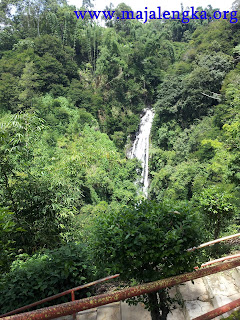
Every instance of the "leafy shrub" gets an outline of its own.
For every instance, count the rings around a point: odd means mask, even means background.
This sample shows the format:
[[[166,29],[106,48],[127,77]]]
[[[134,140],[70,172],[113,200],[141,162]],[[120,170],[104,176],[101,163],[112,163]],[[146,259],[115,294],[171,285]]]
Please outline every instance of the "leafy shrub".
[[[6,271],[8,268],[11,260],[14,259],[14,250],[15,252],[14,242],[12,238],[13,233],[15,233],[23,230],[19,228],[16,228],[13,217],[13,213],[8,211],[6,208],[1,208],[0,206],[0,271]]]
[[[9,273],[4,274],[0,280],[0,294],[1,298],[0,305],[0,312],[4,313],[25,305],[29,304],[47,297],[86,283],[92,281],[94,272],[92,264],[88,260],[86,247],[81,244],[69,244],[54,250],[45,250],[44,252],[35,254],[31,257],[26,254],[19,255],[18,259],[13,262]],[[70,301],[70,295],[49,302],[51,305],[65,301]],[[76,293],[76,297],[81,298],[91,291],[83,291]],[[43,305],[38,306],[43,308]]]
[[[186,249],[198,245],[201,241],[199,220],[198,222],[196,215],[191,213],[189,208],[181,204],[181,209],[179,206],[166,203],[157,203],[153,201],[146,200],[141,203],[117,210],[107,211],[97,216],[94,222],[91,240],[91,244],[98,268],[104,267],[110,268],[112,272],[120,272],[122,278],[127,280],[131,279],[135,279],[140,282],[144,282],[151,281],[182,273],[193,269],[197,262],[196,255],[186,251]]]
[[[225,231],[228,226],[229,226],[236,214],[236,208],[233,202],[234,195],[224,190],[223,191],[221,186],[214,185],[205,189],[199,194],[195,196],[195,200],[203,217],[206,227],[210,234],[212,239],[212,235],[216,240],[220,236],[221,232]],[[226,188],[226,184],[224,187]]]
[[[92,248],[96,262],[98,268],[108,268],[111,273],[120,272],[122,279],[133,280],[139,283],[152,281],[163,278],[183,273],[187,271],[192,271],[194,266],[198,263],[196,253],[191,253],[186,250],[199,244],[201,240],[201,228],[196,216],[192,214],[188,208],[181,205],[181,207],[167,203],[157,203],[153,201],[146,200],[138,204],[126,207],[121,210],[106,211],[96,217],[94,222],[91,243]],[[169,310],[169,305],[167,289],[164,289],[157,292],[145,295],[143,301],[146,307],[151,309],[152,320],[167,318],[160,318],[160,312],[167,314]],[[159,305],[156,301],[160,301]]]
[[[227,318],[225,319],[227,320],[239,320],[240,318],[240,310],[238,310],[234,312]]]

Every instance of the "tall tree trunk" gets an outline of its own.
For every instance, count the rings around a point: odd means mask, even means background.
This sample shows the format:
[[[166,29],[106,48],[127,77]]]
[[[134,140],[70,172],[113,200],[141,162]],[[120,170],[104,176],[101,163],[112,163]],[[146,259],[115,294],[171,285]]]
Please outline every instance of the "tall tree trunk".
[[[167,295],[165,290],[163,289],[164,290],[159,290],[158,294],[159,296],[160,304],[159,302],[159,307],[162,313],[161,316],[161,318],[159,319],[163,320],[167,320],[167,316],[170,310],[169,311],[167,300]]]
[[[161,320],[160,311],[158,305],[158,303],[157,292],[151,292],[153,293],[148,293],[149,305],[150,303],[151,311],[151,316],[152,320]]]
[[[39,22],[40,18],[38,16],[37,21],[37,30],[38,38],[40,35],[40,20]]]
[[[165,290],[159,290],[161,291],[150,293],[148,295],[149,303],[151,312],[151,316],[152,320],[167,320],[167,316],[170,310],[169,311],[167,300],[167,295]],[[158,298],[159,295],[159,300]]]

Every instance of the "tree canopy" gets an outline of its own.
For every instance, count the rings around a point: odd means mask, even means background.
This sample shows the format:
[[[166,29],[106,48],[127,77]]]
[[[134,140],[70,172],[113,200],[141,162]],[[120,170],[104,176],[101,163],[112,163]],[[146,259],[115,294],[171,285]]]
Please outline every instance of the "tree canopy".
[[[48,286],[56,285],[59,291],[78,285],[80,280],[88,282],[100,275],[100,271],[109,272],[121,272],[124,281],[145,282],[191,270],[199,258],[186,252],[187,248],[200,242],[198,229],[204,229],[203,236],[206,240],[239,231],[240,159],[239,147],[240,135],[240,74],[239,13],[237,23],[230,23],[230,15],[225,19],[210,19],[217,9],[210,6],[196,10],[206,10],[207,20],[191,19],[188,24],[178,20],[154,20],[144,23],[136,19],[109,19],[99,23],[89,17],[77,20],[74,10],[92,10],[92,1],[84,0],[79,9],[63,0],[2,0],[0,4],[0,248],[0,295],[5,297],[1,306],[3,312],[11,310],[11,305],[7,300],[6,292],[15,297],[22,293],[21,298],[15,300],[14,308],[32,302],[38,288],[38,299],[52,293]],[[127,154],[139,129],[140,118],[145,107],[153,107],[155,115],[151,133],[149,168],[150,185],[146,202],[136,182],[142,164],[136,159],[128,159]],[[153,319],[166,319],[169,308],[167,293],[163,291],[147,297],[144,301],[151,304]],[[112,4],[105,10],[132,11],[126,2],[114,8]],[[30,286],[23,292],[22,282],[28,272]],[[39,283],[31,291],[35,271],[39,276]],[[237,10],[240,1],[235,1],[232,9]],[[49,282],[52,272],[56,276],[54,282]],[[65,267],[54,270],[57,262]],[[163,304],[156,308],[158,297]],[[40,274],[47,269],[43,279]],[[81,262],[85,267],[79,271]]]

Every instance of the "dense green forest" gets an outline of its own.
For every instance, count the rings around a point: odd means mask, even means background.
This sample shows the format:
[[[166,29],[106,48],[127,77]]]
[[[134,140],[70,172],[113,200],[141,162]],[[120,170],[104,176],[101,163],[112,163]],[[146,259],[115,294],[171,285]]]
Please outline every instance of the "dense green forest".
[[[145,24],[135,20],[107,20],[104,27],[89,18],[77,19],[73,11],[80,8],[68,5],[65,0],[2,0],[0,4],[0,272],[0,314],[111,273],[120,272],[123,280],[138,283],[150,281],[189,271],[198,263],[212,256],[228,253],[229,247],[189,255],[185,250],[202,242],[239,231],[240,157],[240,23],[231,23],[227,20],[191,20],[186,24],[176,20],[154,20]],[[137,159],[128,159],[126,154],[137,132],[142,112],[145,107],[154,107],[155,115],[152,128],[149,166],[151,182],[147,201],[136,183],[141,166]],[[164,303],[158,316],[152,311],[152,319],[165,319],[171,305],[166,292],[162,291],[158,294]],[[149,295],[144,301],[148,307],[153,305],[154,297]],[[115,10],[132,10],[126,4],[120,3]],[[90,1],[84,1],[81,9],[88,10],[91,6]],[[210,17],[215,10],[210,4],[205,10]],[[89,290],[80,297],[92,294]],[[235,0],[234,10],[240,6]]]

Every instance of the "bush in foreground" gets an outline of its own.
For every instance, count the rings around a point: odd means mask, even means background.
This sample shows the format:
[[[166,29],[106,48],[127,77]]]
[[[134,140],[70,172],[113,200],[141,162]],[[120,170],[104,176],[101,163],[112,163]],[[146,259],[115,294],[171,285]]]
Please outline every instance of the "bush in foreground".
[[[173,205],[165,204],[158,204],[152,201],[146,201],[134,206],[130,206],[120,211],[102,213],[96,217],[92,232],[91,245],[98,269],[106,267],[112,273],[120,273],[123,280],[133,280],[139,283],[152,281],[183,273],[187,271],[192,271],[197,262],[197,258],[196,253],[190,253],[185,250],[191,247],[196,246],[201,242],[201,238],[200,224],[195,215],[191,214],[188,208],[181,207],[180,209]],[[151,293],[144,301],[148,307],[150,307],[153,320],[166,319],[169,309],[166,292],[163,290],[156,293]],[[156,301],[160,301],[159,305]]]
[[[31,257],[25,254],[20,255],[18,259],[13,262],[9,273],[4,274],[0,279],[0,294],[1,298],[0,305],[0,312],[4,313],[47,297],[53,295],[80,285],[92,281],[94,272],[92,264],[88,261],[86,248],[82,245],[73,244],[69,244],[54,250],[46,250],[42,253],[35,254]],[[70,295],[66,295],[65,297],[51,301],[50,305],[66,301],[70,301]],[[78,297],[86,296],[89,291],[84,290],[78,293]],[[38,306],[43,308],[43,305]]]

